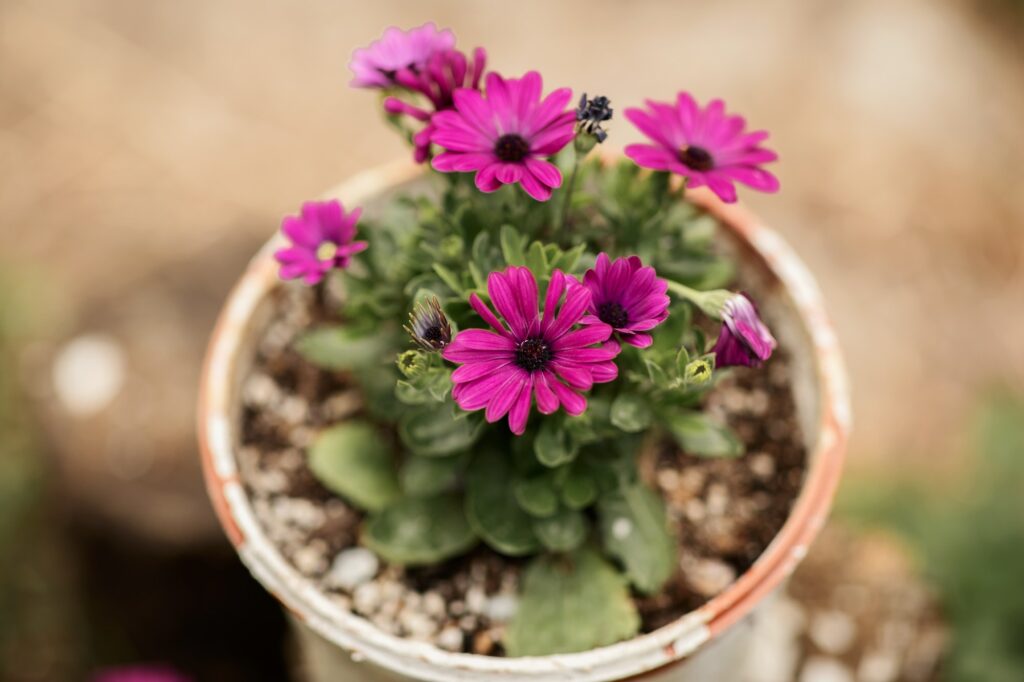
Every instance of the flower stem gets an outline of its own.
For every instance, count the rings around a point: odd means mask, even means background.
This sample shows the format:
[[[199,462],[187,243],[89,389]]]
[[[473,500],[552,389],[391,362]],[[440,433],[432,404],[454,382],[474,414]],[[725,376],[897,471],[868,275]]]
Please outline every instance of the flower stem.
[[[720,289],[705,291],[697,290],[666,278],[669,292],[697,306],[700,310],[713,319],[721,319],[722,311],[727,300],[733,296],[732,292]]]
[[[573,154],[574,156],[573,164],[567,185],[565,186],[564,197],[556,225],[556,231],[561,231],[567,223],[568,217],[571,207],[572,197],[575,187],[576,179],[580,163],[580,152],[574,148]]]

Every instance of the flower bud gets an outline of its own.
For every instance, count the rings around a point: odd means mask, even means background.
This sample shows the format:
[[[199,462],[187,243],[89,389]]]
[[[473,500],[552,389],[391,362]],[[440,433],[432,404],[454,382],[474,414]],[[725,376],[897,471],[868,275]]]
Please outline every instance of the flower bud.
[[[742,366],[757,367],[770,357],[777,343],[771,333],[761,320],[752,301],[745,294],[735,294],[725,304],[722,311],[723,322],[720,334],[713,349],[716,366]]]

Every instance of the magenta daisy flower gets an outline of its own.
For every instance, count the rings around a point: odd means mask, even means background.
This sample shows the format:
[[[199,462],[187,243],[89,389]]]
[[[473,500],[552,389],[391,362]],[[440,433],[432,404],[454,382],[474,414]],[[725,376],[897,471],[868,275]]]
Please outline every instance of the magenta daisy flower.
[[[647,333],[667,318],[670,300],[666,293],[668,285],[666,281],[657,278],[653,267],[643,266],[639,257],[618,258],[613,263],[605,252],[597,256],[595,268],[587,271],[584,276],[584,285],[592,292],[591,304],[588,309],[590,314],[581,321],[585,324],[605,323],[613,329],[618,339],[638,348],[645,348],[653,344],[653,338]]]
[[[433,54],[422,69],[400,71],[396,77],[397,83],[410,93],[419,94],[430,103],[430,109],[421,107],[394,96],[388,97],[384,103],[385,110],[392,115],[406,116],[427,124],[412,137],[414,148],[414,158],[418,164],[426,161],[430,155],[431,138],[436,128],[432,120],[435,113],[451,109],[454,104],[454,93],[457,89],[466,88],[478,90],[486,63],[486,52],[481,48],[476,48],[471,62],[463,53],[456,50],[445,50]]]
[[[518,436],[524,433],[533,399],[542,414],[552,414],[561,406],[571,415],[583,414],[587,405],[586,398],[579,392],[589,390],[594,383],[604,383],[616,379],[618,371],[613,359],[620,350],[613,344],[594,347],[609,337],[612,328],[602,323],[576,328],[590,304],[590,291],[573,278],[555,269],[547,290],[542,316],[538,316],[538,291],[535,279],[529,268],[510,266],[503,272],[492,272],[488,278],[488,293],[503,322],[491,310],[476,294],[471,295],[470,304],[492,329],[467,329],[460,331],[442,353],[443,358],[462,365],[452,372],[452,396],[462,409],[472,411],[486,408],[485,419],[493,423],[508,415],[509,429]]]
[[[282,222],[282,231],[292,244],[275,252],[275,258],[281,264],[280,275],[283,279],[303,278],[308,285],[317,284],[331,269],[348,267],[351,257],[367,248],[368,244],[364,241],[353,241],[361,209],[357,208],[346,215],[340,201],[333,200],[322,202],[309,202],[302,205],[300,216],[286,216]]]
[[[738,181],[760,191],[775,192],[779,189],[778,179],[759,165],[777,160],[777,154],[759,145],[769,136],[766,131],[744,132],[745,122],[742,117],[726,115],[722,100],[712,100],[703,110],[688,93],[680,91],[675,104],[647,101],[648,110],[636,108],[626,109],[625,116],[654,144],[632,144],[625,147],[625,153],[639,165],[647,168],[678,173],[688,178],[688,187],[707,186],[726,203],[736,202],[736,191],[733,183]]]
[[[355,50],[349,65],[354,77],[350,84],[355,87],[376,88],[386,88],[394,85],[399,74],[404,71],[416,71],[423,68],[432,55],[438,52],[452,49],[455,44],[455,36],[449,29],[439,30],[432,21],[418,27],[404,31],[396,27],[389,27],[381,37],[367,47]]]
[[[494,192],[504,184],[519,183],[528,194],[538,201],[546,201],[563,180],[560,171],[544,158],[558,152],[574,138],[575,112],[565,109],[573,94],[569,88],[557,89],[542,99],[542,78],[537,72],[531,71],[519,79],[506,79],[493,72],[486,76],[486,95],[472,90],[457,90],[454,94],[454,109],[436,114],[432,119],[436,128],[431,141],[447,150],[433,159],[432,166],[440,172],[476,172],[475,183],[482,192]]]
[[[745,294],[736,294],[726,302],[722,312],[723,323],[720,334],[713,349],[716,367],[741,366],[757,367],[770,357],[777,343],[769,330],[761,320],[753,303]]]

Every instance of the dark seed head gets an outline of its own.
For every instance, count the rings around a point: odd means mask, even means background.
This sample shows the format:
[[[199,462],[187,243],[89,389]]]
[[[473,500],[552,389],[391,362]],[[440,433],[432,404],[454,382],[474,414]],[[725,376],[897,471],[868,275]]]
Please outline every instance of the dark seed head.
[[[599,306],[598,311],[598,316],[601,321],[617,329],[625,328],[629,322],[628,313],[618,302],[608,302]]]
[[[499,138],[495,146],[495,155],[501,160],[507,162],[519,162],[527,156],[530,150],[529,145],[525,139],[517,134],[506,134]]]
[[[425,350],[431,351],[444,349],[451,340],[451,326],[440,305],[439,300],[435,297],[420,303],[409,316],[409,324],[404,327],[415,342]]]
[[[610,98],[599,96],[589,100],[584,92],[575,111],[578,130],[593,136],[597,142],[603,142],[607,137],[607,132],[601,128],[601,123],[610,120],[613,115],[613,110],[610,106]]]
[[[714,159],[708,151],[701,147],[689,145],[679,150],[679,158],[681,162],[691,169],[699,171],[707,171],[714,168]]]
[[[517,344],[515,361],[518,366],[528,371],[536,371],[544,368],[551,358],[551,352],[546,342],[542,339],[527,339]]]

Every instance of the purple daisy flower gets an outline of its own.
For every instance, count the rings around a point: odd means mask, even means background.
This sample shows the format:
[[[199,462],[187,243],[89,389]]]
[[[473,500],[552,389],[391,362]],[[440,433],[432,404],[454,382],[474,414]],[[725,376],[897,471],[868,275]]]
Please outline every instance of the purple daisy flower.
[[[626,109],[625,116],[655,144],[632,144],[625,147],[625,153],[639,165],[647,168],[678,173],[688,178],[688,187],[707,186],[726,203],[736,202],[736,191],[733,183],[737,181],[764,192],[777,192],[780,183],[773,175],[758,166],[777,159],[777,153],[759,146],[768,136],[767,131],[744,132],[745,121],[742,117],[726,115],[723,101],[714,99],[703,110],[688,92],[679,92],[675,104],[647,101],[648,110],[636,108]]]
[[[504,184],[519,183],[530,196],[539,201],[546,201],[563,180],[560,171],[544,158],[557,153],[575,137],[575,112],[565,108],[572,96],[571,89],[557,89],[542,99],[542,77],[533,70],[519,79],[506,79],[493,72],[486,76],[486,95],[467,88],[454,92],[454,109],[434,114],[433,123],[436,127],[431,140],[447,150],[433,159],[432,166],[440,172],[476,172],[475,184],[482,192],[494,192]]]
[[[354,51],[349,66],[353,74],[352,86],[368,88],[386,88],[395,84],[400,72],[421,70],[434,53],[452,49],[455,44],[455,36],[449,29],[439,30],[433,21],[418,27],[404,31],[396,27],[387,28],[381,38],[367,46]]]
[[[720,334],[713,349],[715,356],[715,363],[717,367],[734,366],[758,367],[770,357],[777,343],[769,330],[761,320],[754,304],[745,294],[736,294],[725,303],[722,312],[723,323]]]
[[[332,269],[348,267],[352,256],[366,249],[368,245],[366,241],[353,241],[361,209],[357,208],[346,215],[340,202],[336,200],[321,202],[308,202],[303,205],[299,216],[286,216],[282,222],[282,232],[293,244],[275,252],[275,258],[281,264],[280,275],[283,279],[303,278],[307,284],[314,285],[321,281],[324,275]]]
[[[646,332],[661,324],[668,316],[669,298],[666,294],[668,282],[657,278],[653,267],[643,266],[639,257],[618,258],[613,263],[605,252],[597,256],[595,268],[587,271],[584,276],[584,284],[591,292],[592,300],[588,310],[590,314],[582,320],[583,324],[605,323],[610,325],[620,340],[639,348],[649,347],[653,342],[652,336]]]
[[[616,379],[618,371],[613,359],[620,350],[613,343],[594,347],[609,337],[612,328],[602,323],[575,329],[590,305],[590,291],[573,278],[555,269],[547,290],[542,316],[538,315],[538,291],[535,279],[529,268],[510,266],[503,272],[492,272],[488,278],[488,294],[507,327],[476,294],[471,295],[470,304],[493,329],[465,329],[458,333],[442,354],[445,359],[462,365],[452,372],[452,396],[462,409],[472,411],[486,408],[485,417],[488,422],[495,422],[508,415],[509,429],[518,436],[524,432],[534,397],[541,414],[552,414],[561,406],[571,415],[583,414],[587,405],[586,398],[579,392],[589,390],[594,383],[604,383]]]
[[[462,52],[455,50],[445,50],[433,54],[421,70],[401,70],[396,77],[397,83],[410,92],[419,94],[429,101],[433,111],[421,107],[394,96],[385,99],[384,107],[388,114],[403,115],[427,124],[412,137],[414,148],[414,158],[417,163],[422,163],[430,157],[431,139],[436,128],[432,120],[435,113],[451,109],[454,105],[454,93],[457,89],[466,88],[478,91],[486,62],[486,52],[481,48],[476,48],[471,62]]]

